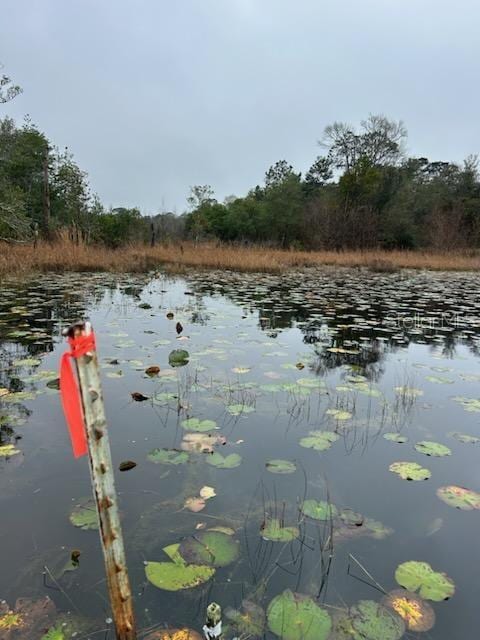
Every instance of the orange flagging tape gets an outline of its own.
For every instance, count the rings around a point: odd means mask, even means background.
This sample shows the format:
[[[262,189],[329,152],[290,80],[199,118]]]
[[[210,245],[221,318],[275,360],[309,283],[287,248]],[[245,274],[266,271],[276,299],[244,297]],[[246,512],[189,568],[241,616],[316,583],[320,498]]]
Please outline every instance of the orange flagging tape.
[[[78,384],[77,380],[72,367],[71,358],[77,358],[96,349],[94,333],[92,331],[89,335],[81,336],[74,338],[69,338],[70,351],[66,352],[62,355],[60,369],[60,389],[62,404],[70,435],[74,457],[77,458],[87,453],[87,443],[83,410]]]

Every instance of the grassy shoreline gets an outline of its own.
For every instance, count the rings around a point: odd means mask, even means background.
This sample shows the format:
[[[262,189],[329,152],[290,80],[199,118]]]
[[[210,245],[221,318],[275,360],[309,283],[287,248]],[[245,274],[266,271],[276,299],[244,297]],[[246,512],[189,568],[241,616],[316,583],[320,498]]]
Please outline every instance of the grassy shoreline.
[[[195,244],[191,243],[160,245],[152,248],[144,245],[129,246],[114,250],[98,246],[77,245],[63,239],[51,244],[41,241],[35,250],[33,246],[0,244],[0,277],[51,271],[80,271],[141,272],[162,267],[173,273],[179,273],[189,267],[227,269],[249,272],[283,272],[293,268],[328,265],[342,267],[360,267],[387,272],[404,268],[415,269],[469,271],[480,269],[480,254],[471,252],[389,251],[379,250],[357,251],[321,251],[311,252],[275,249],[256,246],[248,247],[221,245],[210,243]]]

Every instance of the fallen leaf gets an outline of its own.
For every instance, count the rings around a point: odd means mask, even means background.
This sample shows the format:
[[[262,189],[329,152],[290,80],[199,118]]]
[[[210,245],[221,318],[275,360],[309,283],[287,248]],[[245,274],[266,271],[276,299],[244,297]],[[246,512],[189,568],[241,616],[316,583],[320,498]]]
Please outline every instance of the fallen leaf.
[[[139,402],[144,401],[149,399],[149,397],[142,394],[143,393],[137,392],[132,392],[131,395],[132,399],[135,401]]]
[[[214,488],[209,486],[204,486],[200,491],[200,497],[206,500],[216,496],[216,493]]]
[[[195,513],[200,511],[204,509],[206,505],[206,503],[204,499],[200,497],[189,497],[185,502],[184,507]]]

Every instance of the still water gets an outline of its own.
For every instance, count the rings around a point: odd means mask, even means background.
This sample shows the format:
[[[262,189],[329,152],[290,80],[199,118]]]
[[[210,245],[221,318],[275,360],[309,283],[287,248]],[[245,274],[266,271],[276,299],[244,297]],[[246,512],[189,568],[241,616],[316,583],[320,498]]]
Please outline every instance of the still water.
[[[76,319],[90,317],[96,333],[124,536],[139,628],[150,634],[167,626],[202,629],[207,604],[213,600],[223,606],[226,637],[353,638],[394,640],[400,636],[463,640],[475,637],[479,622],[480,438],[479,350],[480,344],[480,280],[476,274],[419,273],[381,274],[345,269],[309,269],[281,276],[224,272],[190,272],[180,278],[163,275],[55,274],[0,284],[0,600],[0,615],[16,608],[25,623],[0,630],[0,638],[113,638],[101,554],[95,522],[81,507],[91,493],[87,459],[74,460],[56,386],[59,359],[65,348],[61,331]],[[408,586],[425,598],[415,601],[430,630],[418,633],[381,606],[389,592]],[[194,587],[173,591],[165,589],[164,563],[176,561],[183,567],[194,564],[203,570]],[[409,561],[428,563],[435,573],[413,585],[397,568]],[[288,590],[311,599],[294,598],[294,631],[278,620],[286,601],[276,597]],[[168,357],[176,348],[189,352],[183,367]],[[47,614],[37,609],[47,595],[52,601]],[[137,467],[120,473],[120,462],[134,461]],[[315,609],[305,623],[305,602]],[[416,580],[420,565],[407,565]],[[135,391],[147,399],[134,401]],[[154,365],[160,373],[145,374]]]

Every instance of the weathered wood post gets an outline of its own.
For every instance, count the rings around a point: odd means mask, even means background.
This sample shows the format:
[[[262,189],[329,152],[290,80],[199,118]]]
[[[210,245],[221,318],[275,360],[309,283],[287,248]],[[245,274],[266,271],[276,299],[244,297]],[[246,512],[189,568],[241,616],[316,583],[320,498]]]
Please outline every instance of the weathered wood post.
[[[117,640],[136,640],[136,627],[133,609],[132,595],[129,580],[116,495],[113,470],[99,370],[99,365],[96,349],[75,358],[84,416],[92,483],[99,521],[101,542],[104,557],[109,595],[116,632]],[[86,322],[74,325],[65,334],[71,338],[90,335],[92,331],[90,323]]]

